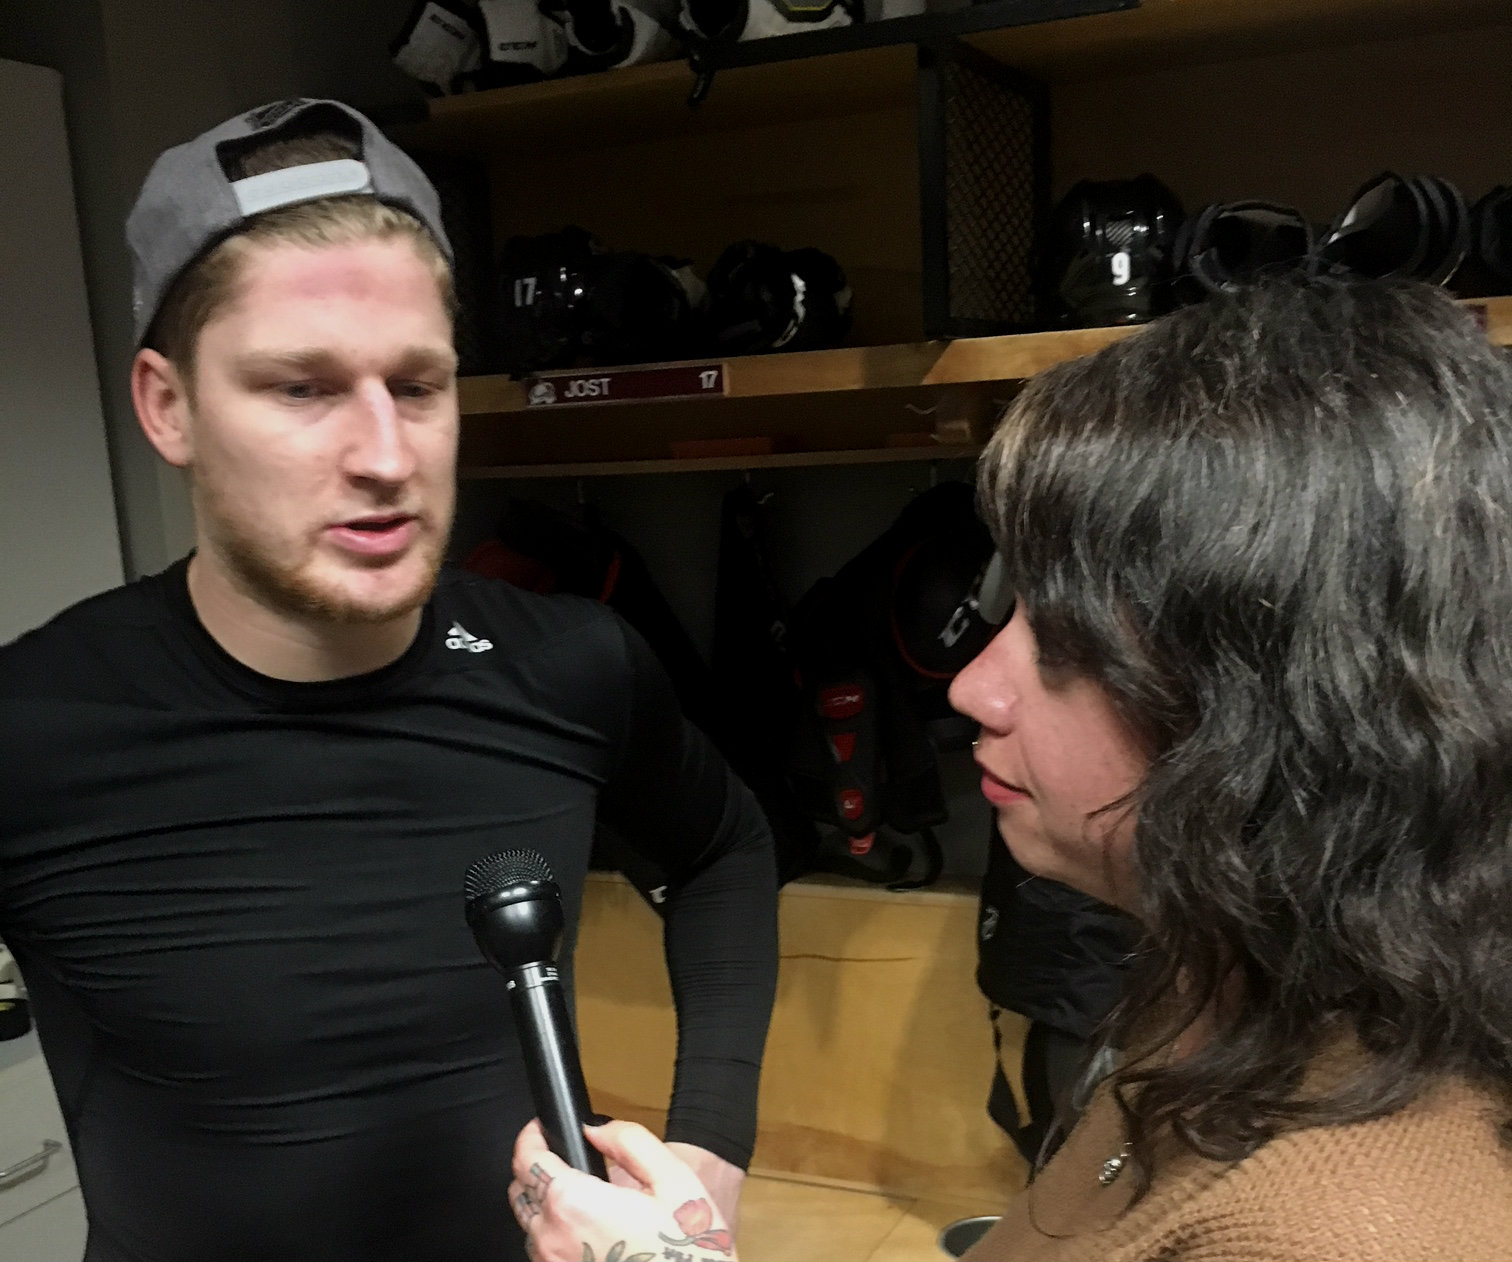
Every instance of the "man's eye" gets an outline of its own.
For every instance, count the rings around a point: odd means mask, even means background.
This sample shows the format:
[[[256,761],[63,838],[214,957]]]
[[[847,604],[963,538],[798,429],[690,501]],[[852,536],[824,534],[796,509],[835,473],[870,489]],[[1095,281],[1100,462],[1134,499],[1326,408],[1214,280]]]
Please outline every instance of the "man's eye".
[[[307,381],[280,383],[277,389],[280,394],[291,401],[301,401],[313,399],[319,396],[320,388],[316,383]]]
[[[409,399],[422,399],[431,397],[438,392],[438,388],[430,383],[419,381],[403,381],[396,384],[390,388],[395,397]]]

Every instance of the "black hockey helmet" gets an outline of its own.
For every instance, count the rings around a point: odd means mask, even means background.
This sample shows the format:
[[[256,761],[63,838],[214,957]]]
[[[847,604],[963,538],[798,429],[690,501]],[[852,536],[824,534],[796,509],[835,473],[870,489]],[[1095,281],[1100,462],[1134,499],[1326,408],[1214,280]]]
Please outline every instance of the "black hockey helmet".
[[[721,354],[747,354],[773,350],[798,351],[839,346],[850,327],[852,294],[843,269],[831,255],[814,248],[786,251],[767,243],[750,240],[733,243],[721,255],[708,275],[708,324],[713,344]]]
[[[1475,205],[1472,211],[1472,249],[1466,265],[1455,278],[1455,290],[1462,296],[1480,296],[1505,293],[1512,284],[1512,185],[1492,188]]]
[[[1363,184],[1335,220],[1319,246],[1320,261],[1332,270],[1376,278],[1411,278],[1435,284],[1446,283],[1464,261],[1472,246],[1472,216],[1464,197],[1451,182],[1437,177],[1407,177],[1387,170]]]
[[[496,270],[500,361],[505,371],[516,376],[574,365],[581,351],[577,333],[577,309],[582,302],[590,266],[606,252],[598,240],[580,227],[570,226],[548,235],[511,237],[501,249]]]
[[[1171,251],[1183,214],[1178,198],[1161,181],[1147,173],[1132,179],[1077,182],[1057,205],[1052,214],[1046,289],[1057,323],[1069,326],[1123,325],[1147,321],[1169,307],[1167,288],[1171,272]]]
[[[1512,285],[1512,186],[1498,186],[1485,195],[1475,206],[1473,216],[1475,254],[1505,285]]]
[[[592,257],[584,267],[581,293],[574,309],[580,349],[591,364],[602,365],[642,363],[693,357],[701,348],[704,287],[687,260],[654,258],[643,254],[615,253]]]
[[[1314,225],[1297,209],[1277,203],[1252,200],[1208,205],[1183,223],[1174,249],[1175,293],[1180,301],[1196,302],[1213,293],[1225,292],[1282,272],[1312,273],[1316,270]]]

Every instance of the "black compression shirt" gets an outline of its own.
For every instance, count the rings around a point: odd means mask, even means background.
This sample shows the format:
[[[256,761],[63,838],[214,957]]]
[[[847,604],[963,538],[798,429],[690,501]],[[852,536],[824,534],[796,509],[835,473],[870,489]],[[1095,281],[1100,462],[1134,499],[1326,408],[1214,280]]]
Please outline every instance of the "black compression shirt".
[[[90,1223],[88,1262],[499,1262],[524,1256],[505,1198],[514,1135],[533,1113],[503,981],[481,958],[462,916],[462,876],[477,857],[521,846],[543,854],[563,888],[569,960],[596,815],[671,876],[666,949],[679,1011],[679,1059],[667,1133],[744,1165],[753,1143],[757,1073],[776,976],[775,885],[769,832],[753,800],[701,735],[682,720],[662,671],[642,641],[615,616],[588,600],[527,594],[502,583],[444,573],[412,649],[389,667],[358,679],[295,685],[258,676],[222,651],[192,614],[183,564],[83,604],[0,651],[0,935],[19,958],[73,1144]]]

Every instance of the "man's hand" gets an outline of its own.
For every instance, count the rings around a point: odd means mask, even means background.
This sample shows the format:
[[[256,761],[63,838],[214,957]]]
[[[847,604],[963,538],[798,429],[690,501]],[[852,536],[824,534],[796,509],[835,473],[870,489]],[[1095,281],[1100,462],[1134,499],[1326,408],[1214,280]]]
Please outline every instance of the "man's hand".
[[[715,1206],[733,1233],[738,1227],[739,1202],[745,1176],[745,1171],[701,1147],[682,1142],[670,1142],[665,1146],[688,1165],[711,1195]]]

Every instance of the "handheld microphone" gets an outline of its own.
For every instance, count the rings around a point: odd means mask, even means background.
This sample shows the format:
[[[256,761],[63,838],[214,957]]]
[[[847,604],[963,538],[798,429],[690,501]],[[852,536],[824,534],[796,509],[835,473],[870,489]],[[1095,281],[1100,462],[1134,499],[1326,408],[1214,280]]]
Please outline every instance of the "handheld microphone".
[[[564,925],[560,891],[543,856],[529,849],[495,853],[474,863],[465,876],[466,919],[485,958],[506,977],[533,1099],[549,1148],[574,1168],[604,1178],[608,1177],[602,1155],[587,1142],[582,1126],[592,1112],[564,995],[555,963]]]

